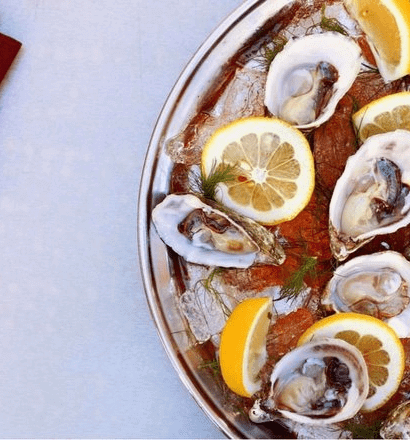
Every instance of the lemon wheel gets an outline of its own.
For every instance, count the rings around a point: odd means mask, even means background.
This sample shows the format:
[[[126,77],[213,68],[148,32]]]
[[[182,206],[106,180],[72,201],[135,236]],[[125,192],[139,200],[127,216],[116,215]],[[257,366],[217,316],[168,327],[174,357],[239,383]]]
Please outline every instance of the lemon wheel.
[[[405,129],[410,130],[410,92],[405,91],[386,96],[373,101],[363,107],[353,115],[353,121],[355,126],[362,141],[373,135],[393,131],[397,129]]]
[[[316,338],[329,337],[342,339],[355,346],[361,351],[367,365],[369,380],[369,394],[362,408],[366,412],[374,411],[384,405],[397,390],[400,384],[403,375],[405,363],[405,354],[401,341],[390,327],[382,321],[370,316],[354,313],[339,313],[318,321],[305,332],[298,341],[298,346]]]
[[[370,46],[375,57],[377,65],[381,74],[385,81],[391,81],[402,77],[410,73],[410,2],[407,0],[345,0],[346,7],[350,14],[355,18],[366,35]]]
[[[301,132],[287,123],[275,118],[252,117],[238,120],[216,131],[204,147],[202,155],[202,169],[205,176],[210,176],[215,168],[223,164],[234,167],[235,178],[227,182],[219,183],[216,197],[220,202],[243,215],[261,223],[270,225],[293,219],[309,203],[314,187],[314,163],[309,143]]]
[[[272,314],[272,302],[271,298],[249,298],[237,305],[228,319],[222,332],[219,353],[219,360],[223,379],[229,388],[237,394],[246,397],[251,397],[255,392],[259,390],[261,383],[257,376],[267,359],[266,342],[266,338]]]

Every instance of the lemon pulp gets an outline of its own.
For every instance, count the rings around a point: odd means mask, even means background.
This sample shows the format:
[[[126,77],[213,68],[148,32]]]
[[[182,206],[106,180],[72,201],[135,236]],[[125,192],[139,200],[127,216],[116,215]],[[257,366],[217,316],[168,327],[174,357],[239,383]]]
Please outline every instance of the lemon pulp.
[[[234,166],[236,176],[234,180],[220,183],[216,196],[223,204],[245,216],[265,224],[276,224],[293,218],[306,206],[310,199],[314,188],[314,163],[309,144],[301,132],[287,123],[275,118],[252,117],[238,120],[216,131],[204,147],[202,155],[202,168],[205,176],[209,176],[214,168],[222,164]]]
[[[405,129],[410,130],[410,92],[405,91],[386,96],[373,101],[363,107],[353,115],[353,121],[356,128],[362,141],[373,135],[393,131],[397,129]]]
[[[410,69],[410,2],[407,0],[345,0],[345,4],[349,12],[358,22],[367,37],[371,47],[381,74],[386,81],[395,80],[409,73]]]

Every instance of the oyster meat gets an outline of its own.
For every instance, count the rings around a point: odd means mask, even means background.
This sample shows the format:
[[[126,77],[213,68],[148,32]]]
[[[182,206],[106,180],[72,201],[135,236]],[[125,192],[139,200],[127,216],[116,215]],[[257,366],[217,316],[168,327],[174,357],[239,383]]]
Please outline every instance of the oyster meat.
[[[257,423],[272,421],[278,418],[283,417],[299,423],[318,425],[336,423],[351,418],[359,411],[367,397],[369,389],[367,369],[363,356],[356,347],[340,339],[324,338],[306,343],[286,354],[275,366],[270,379],[271,383],[269,395],[256,401],[249,414],[251,420]]]
[[[392,251],[387,251],[369,255],[356,257],[336,269],[332,278],[325,288],[321,301],[325,308],[338,312],[355,312],[374,316],[380,319],[387,319],[398,315],[406,309],[410,302],[410,262],[399,253]]]
[[[410,439],[410,401],[405,401],[392,410],[385,421],[383,423],[380,432],[381,437],[384,439]]]
[[[327,33],[314,34],[290,40],[280,53],[276,55],[269,68],[266,85],[265,104],[269,111],[274,115],[301,129],[317,127],[331,117],[339,101],[350,88],[360,70],[361,64],[361,50],[354,40],[335,32],[325,32]]]
[[[342,261],[351,253],[368,242],[377,235],[392,233],[410,223],[410,132],[405,130],[397,130],[392,132],[375,135],[367,139],[355,154],[348,158],[344,172],[337,182],[331,199],[329,211],[329,229],[332,252],[337,259]]]
[[[210,266],[246,268],[254,264],[271,264],[278,265],[283,263],[285,259],[284,251],[274,235],[261,225],[235,213],[228,213],[214,206],[210,206],[211,202],[206,203],[199,198],[192,194],[170,194],[152,210],[152,220],[161,239],[188,262]]]

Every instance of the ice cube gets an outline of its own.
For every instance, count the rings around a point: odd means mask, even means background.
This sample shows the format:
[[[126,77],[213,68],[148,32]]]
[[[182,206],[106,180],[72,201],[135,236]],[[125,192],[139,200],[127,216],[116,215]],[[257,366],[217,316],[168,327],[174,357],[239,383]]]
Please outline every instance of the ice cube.
[[[188,322],[191,330],[196,340],[201,343],[208,340],[221,332],[229,314],[229,303],[226,299],[226,295],[214,292],[206,288],[203,284],[198,283],[195,289],[188,290],[183,293],[179,299],[179,303],[181,310]]]
[[[194,119],[201,122],[195,126],[189,125],[181,132],[174,137],[165,142],[166,151],[173,161],[177,163],[183,163],[189,165],[200,163],[201,154],[203,147],[208,139],[217,129],[234,121],[234,120],[251,116],[264,116],[264,90],[266,78],[266,72],[246,67],[237,68],[235,76],[226,88],[211,110],[203,110],[201,115]]]

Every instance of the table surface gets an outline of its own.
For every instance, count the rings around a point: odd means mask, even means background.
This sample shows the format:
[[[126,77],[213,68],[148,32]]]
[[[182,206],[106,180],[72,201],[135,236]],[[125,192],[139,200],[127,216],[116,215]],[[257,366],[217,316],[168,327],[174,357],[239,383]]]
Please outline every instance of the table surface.
[[[0,86],[0,241],[0,438],[28,438],[222,438],[222,434],[202,412],[177,377],[162,347],[148,309],[140,276],[136,243],[137,196],[144,155],[158,114],[171,88],[194,52],[221,20],[240,4],[243,0],[2,0],[0,7],[0,32],[21,41],[23,46],[6,78]]]

